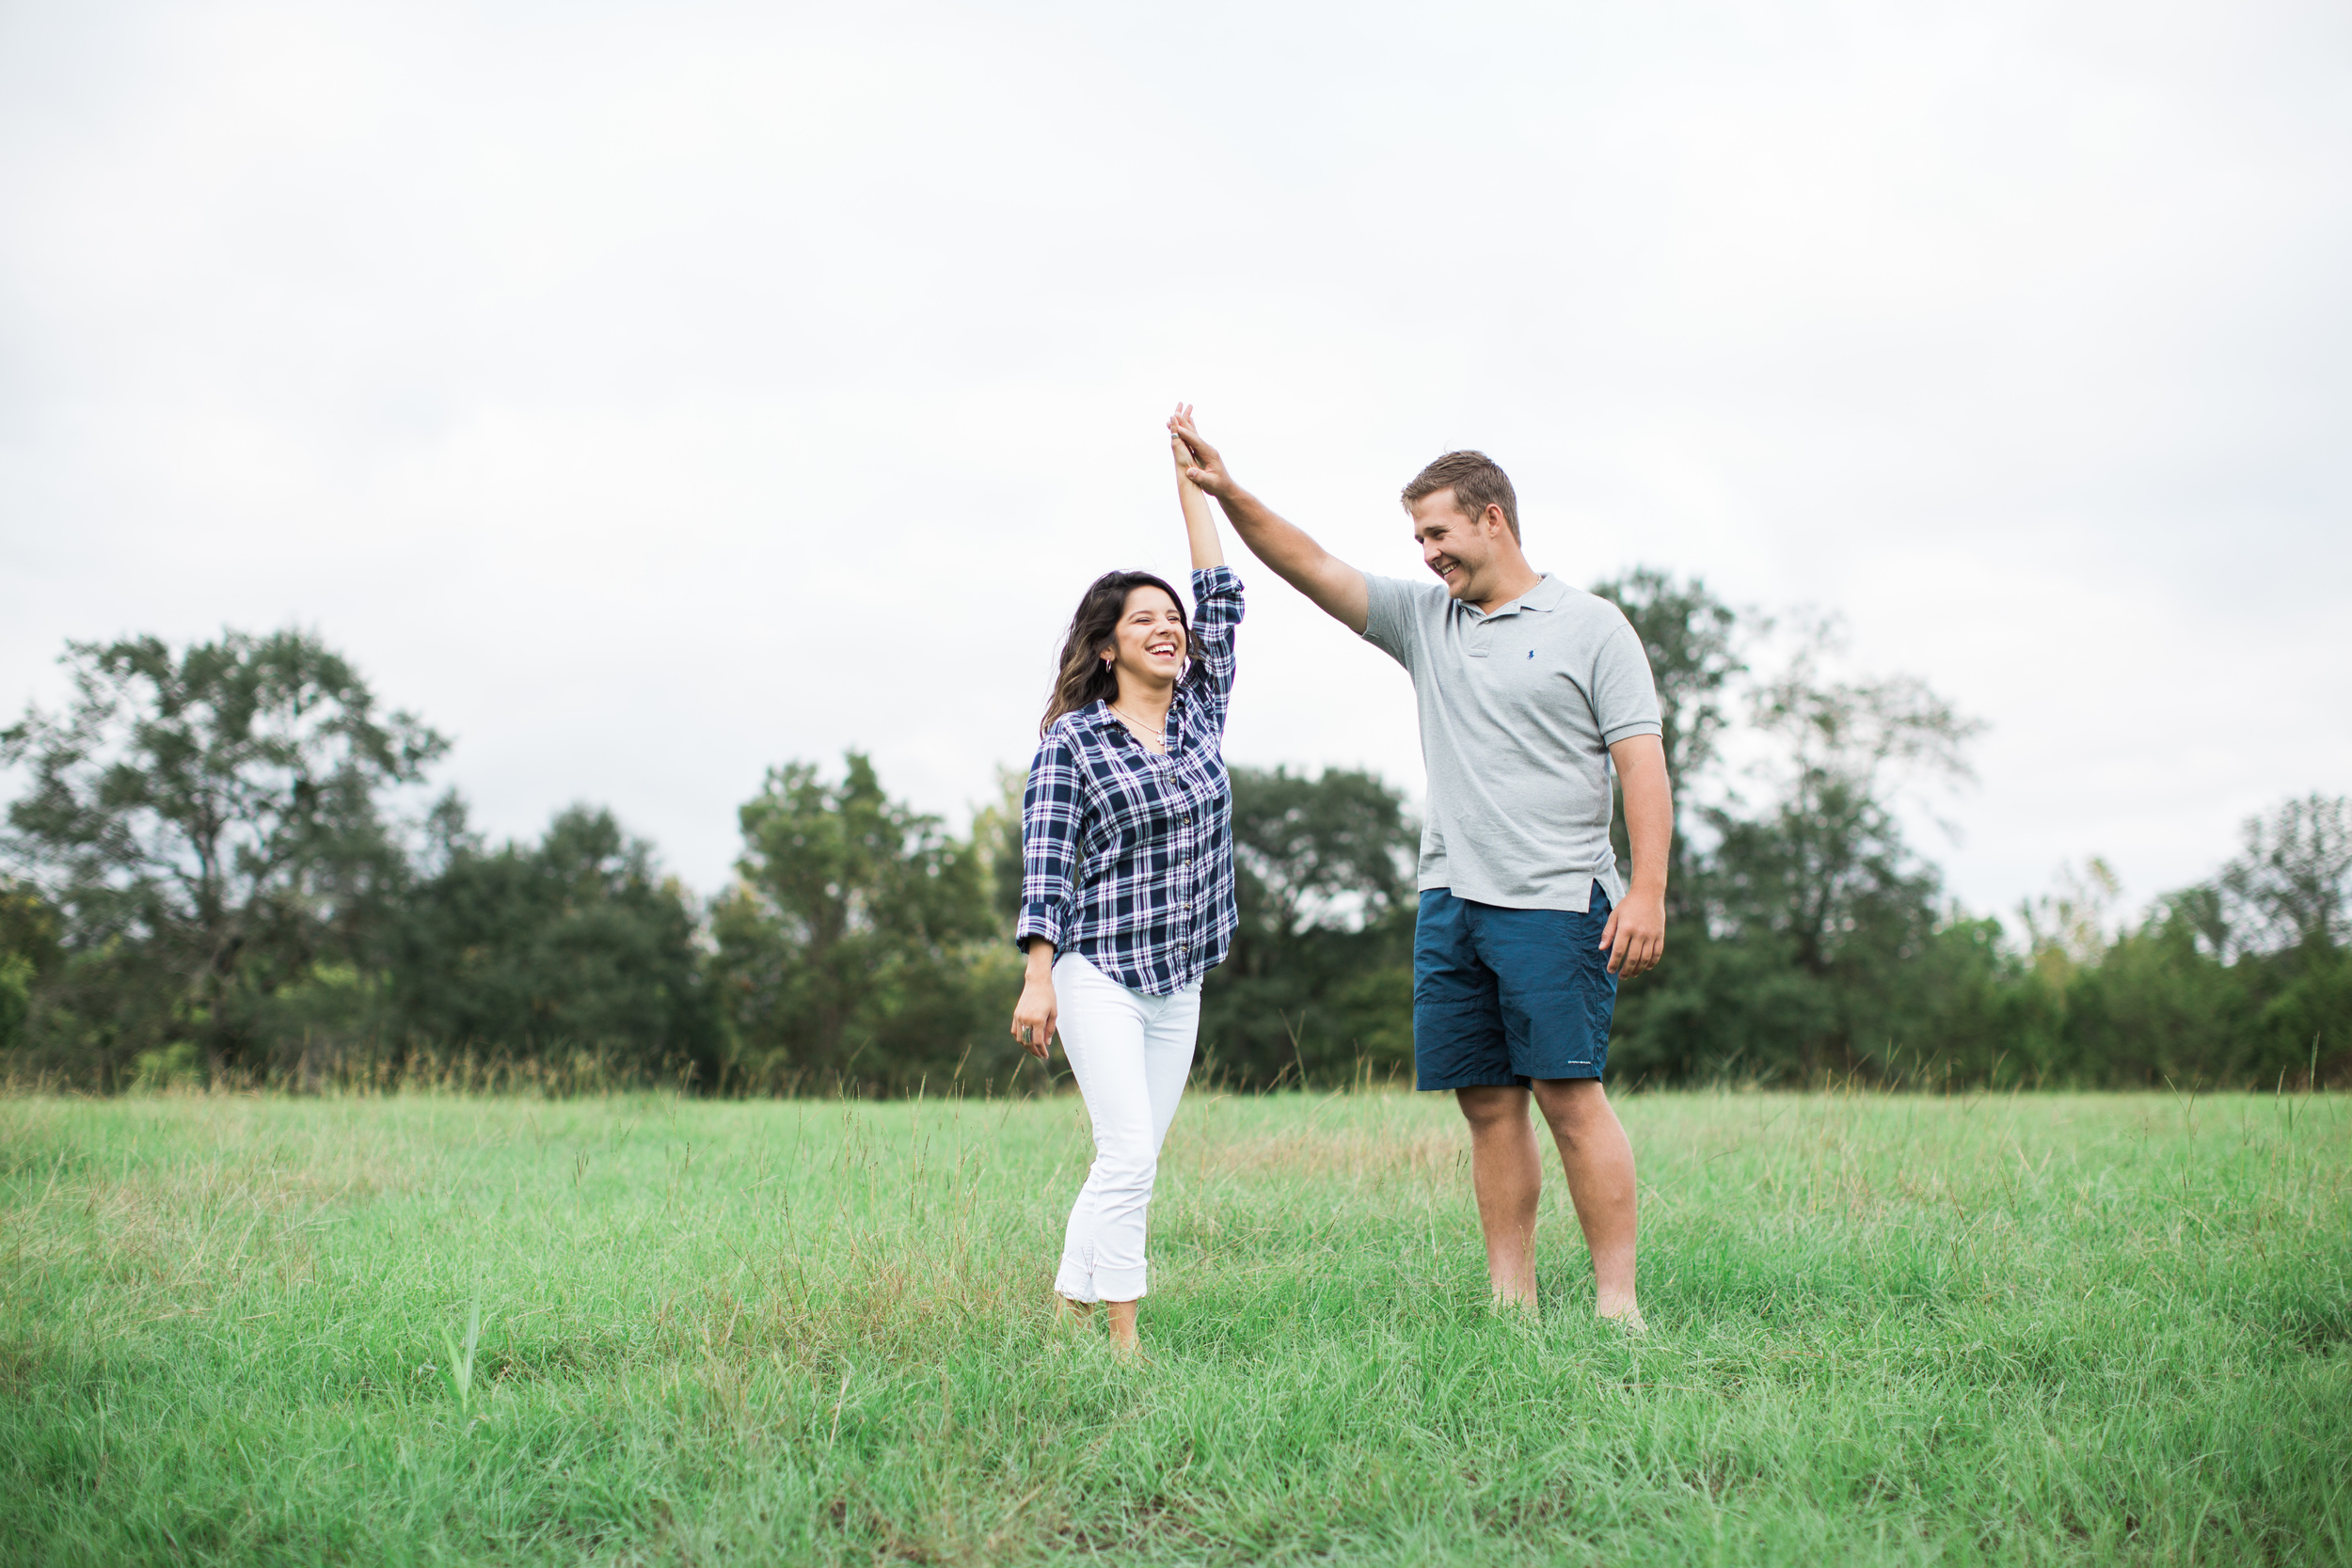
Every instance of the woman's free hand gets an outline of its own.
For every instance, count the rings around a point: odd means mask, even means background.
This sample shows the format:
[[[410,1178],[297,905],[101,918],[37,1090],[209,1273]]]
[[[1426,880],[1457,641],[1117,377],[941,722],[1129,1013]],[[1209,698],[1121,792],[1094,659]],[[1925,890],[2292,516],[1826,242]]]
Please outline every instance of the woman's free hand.
[[[1052,981],[1049,974],[1032,974],[1026,978],[1012,1018],[1011,1034],[1026,1052],[1041,1061],[1049,1061],[1049,1047],[1057,1021],[1057,1006]]]

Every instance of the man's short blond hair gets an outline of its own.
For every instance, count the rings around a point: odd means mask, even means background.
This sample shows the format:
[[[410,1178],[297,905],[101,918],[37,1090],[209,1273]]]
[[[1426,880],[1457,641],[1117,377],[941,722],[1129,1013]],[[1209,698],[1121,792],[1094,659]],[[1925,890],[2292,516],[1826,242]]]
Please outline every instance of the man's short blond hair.
[[[1409,513],[1415,503],[1441,490],[1452,489],[1458,511],[1472,520],[1482,516],[1489,505],[1500,505],[1516,542],[1521,538],[1514,488],[1505,472],[1483,452],[1466,450],[1448,452],[1428,465],[1404,489],[1400,498]]]

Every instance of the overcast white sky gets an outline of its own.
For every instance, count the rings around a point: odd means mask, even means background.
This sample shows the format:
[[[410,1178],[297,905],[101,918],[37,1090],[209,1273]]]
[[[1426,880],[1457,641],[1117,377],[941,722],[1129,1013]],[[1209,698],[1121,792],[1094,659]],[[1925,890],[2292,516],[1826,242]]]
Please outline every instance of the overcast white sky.
[[[1108,566],[1184,564],[1159,420],[1184,397],[1247,483],[1369,571],[1420,571],[1394,493],[1438,451],[1479,445],[1513,473],[1535,563],[1586,583],[1639,562],[1699,575],[1734,601],[1841,610],[1862,666],[1919,673],[1988,722],[1975,787],[1945,802],[1963,841],[1925,840],[1972,906],[2005,911],[2070,859],[2106,854],[2135,898],[2203,876],[2232,849],[2240,817],[2291,792],[2352,786],[2352,11],[2340,3],[1330,6],[481,4],[148,6],[0,4],[0,707],[57,699],[64,640],[307,625],[358,659],[381,694],[455,736],[444,770],[494,832],[532,834],[567,801],[607,802],[706,892],[728,876],[738,807],[772,762],[869,749],[888,787],[957,818],[1027,754],[1056,637],[1084,582]],[[1231,759],[1370,765],[1418,793],[1422,776],[1405,676],[1244,561],[1251,595]]]

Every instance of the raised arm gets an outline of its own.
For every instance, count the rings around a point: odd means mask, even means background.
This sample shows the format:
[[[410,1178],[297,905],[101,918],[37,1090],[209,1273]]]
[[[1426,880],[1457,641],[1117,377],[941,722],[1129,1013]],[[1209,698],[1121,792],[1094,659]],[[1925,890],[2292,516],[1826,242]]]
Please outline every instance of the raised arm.
[[[1183,468],[1184,478],[1200,490],[1216,498],[1245,544],[1261,561],[1330,615],[1360,636],[1369,619],[1369,593],[1363,574],[1323,549],[1311,536],[1275,513],[1233,481],[1219,453],[1200,436],[1185,408],[1170,420],[1171,434],[1193,461]]]
[[[1180,404],[1171,420],[1171,449],[1180,504],[1190,545],[1192,569],[1199,571],[1225,564],[1216,522],[1204,493],[1186,476],[1193,458],[1184,440],[1172,432],[1176,421],[1190,422],[1191,406]]]

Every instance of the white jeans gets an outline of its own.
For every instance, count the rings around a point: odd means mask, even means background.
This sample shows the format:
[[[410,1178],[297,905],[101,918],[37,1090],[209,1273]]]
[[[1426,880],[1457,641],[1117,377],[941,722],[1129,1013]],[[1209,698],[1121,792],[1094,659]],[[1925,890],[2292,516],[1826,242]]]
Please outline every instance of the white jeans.
[[[1194,1054],[1200,994],[1199,982],[1163,998],[1129,989],[1105,975],[1079,954],[1059,956],[1053,968],[1060,1037],[1090,1117],[1096,1154],[1071,1214],[1055,1290],[1074,1302],[1130,1301],[1146,1295],[1146,1220],[1159,1152],[1172,1120]]]

